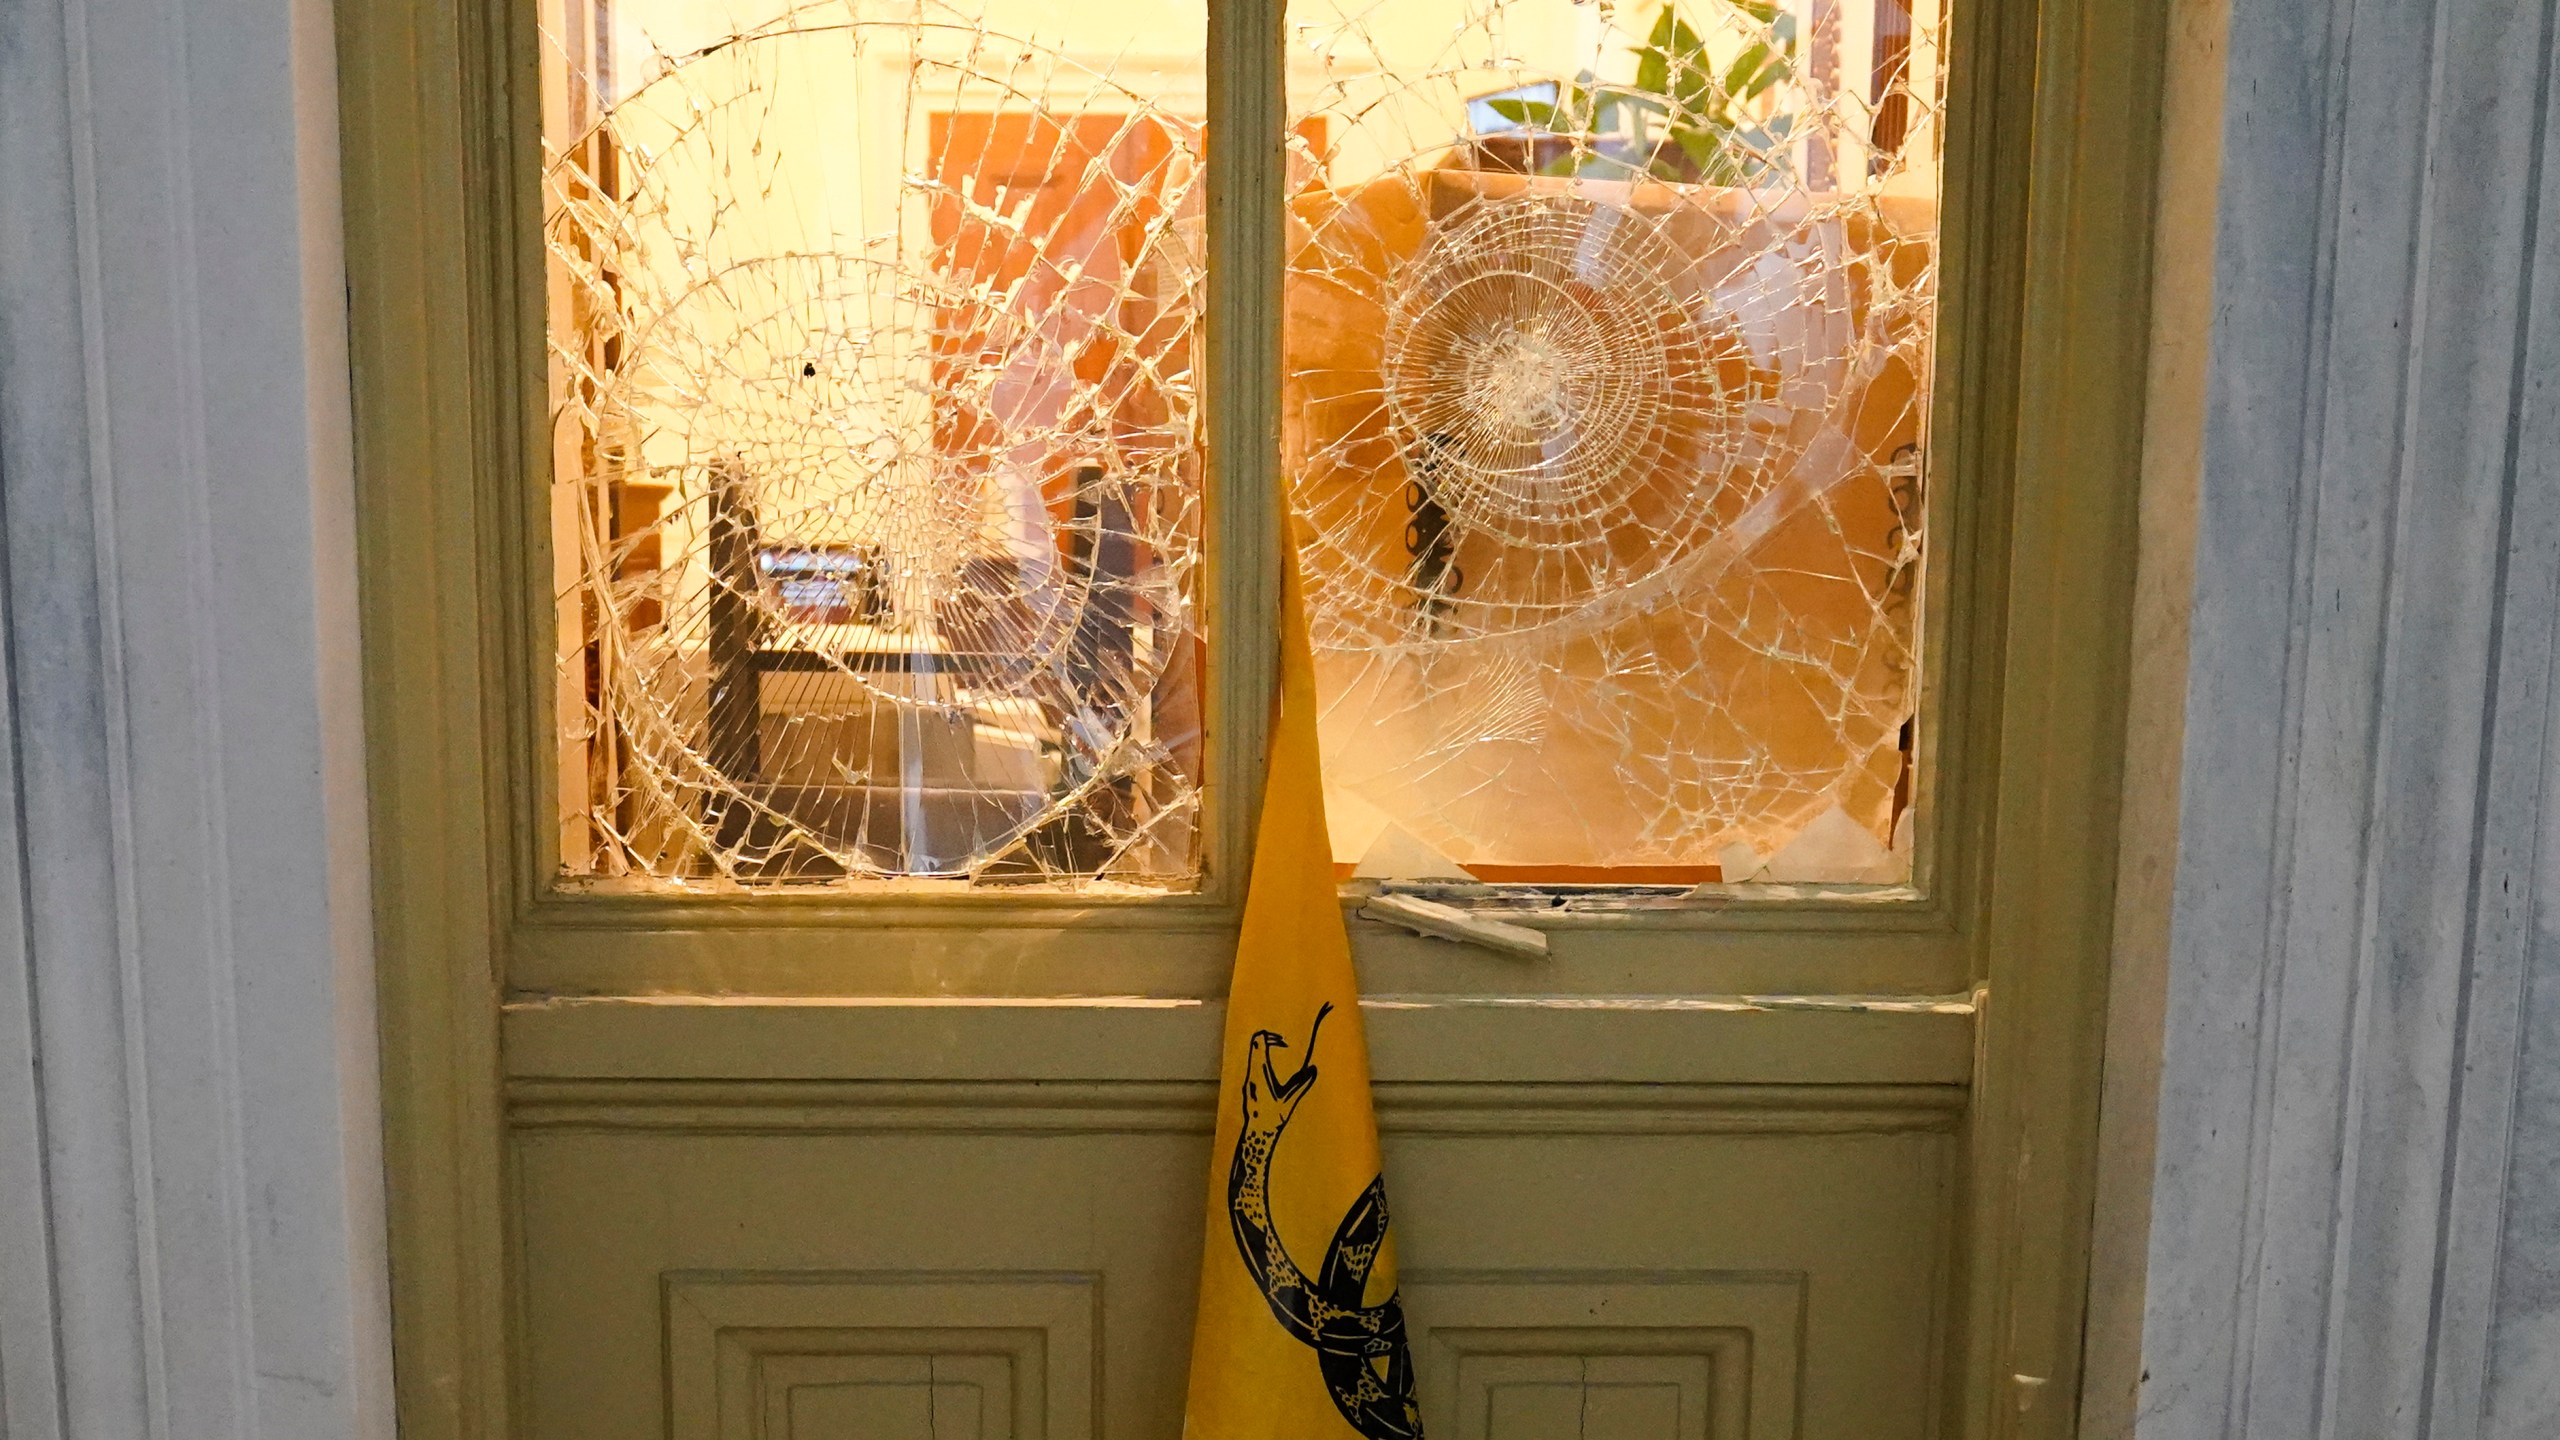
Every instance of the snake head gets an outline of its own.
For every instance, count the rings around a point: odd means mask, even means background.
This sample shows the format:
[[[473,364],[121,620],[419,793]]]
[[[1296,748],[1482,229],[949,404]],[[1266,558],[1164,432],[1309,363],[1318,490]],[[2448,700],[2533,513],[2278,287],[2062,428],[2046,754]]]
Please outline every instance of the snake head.
[[[1275,1052],[1289,1048],[1287,1040],[1274,1031],[1260,1030],[1249,1037],[1243,1097],[1248,1127],[1275,1130],[1286,1124],[1318,1075],[1311,1058],[1301,1062],[1296,1070],[1284,1080],[1277,1071]]]

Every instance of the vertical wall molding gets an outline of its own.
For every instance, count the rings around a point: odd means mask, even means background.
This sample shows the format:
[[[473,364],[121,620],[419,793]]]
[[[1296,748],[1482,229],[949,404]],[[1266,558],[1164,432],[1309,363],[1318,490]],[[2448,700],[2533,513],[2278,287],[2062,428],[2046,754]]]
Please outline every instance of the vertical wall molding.
[[[0,823],[0,1426],[10,1440],[335,1440],[391,1433],[359,682],[332,20],[327,0],[28,0],[0,8],[0,637],[5,643]]]
[[[2239,1],[2232,6],[2183,761],[2138,1421],[2142,1440],[2518,1439],[2560,1427],[2560,908],[2560,723],[2552,684],[2560,590],[2560,476],[2552,390],[2560,375],[2560,193],[2552,189],[2554,6],[2431,0]]]

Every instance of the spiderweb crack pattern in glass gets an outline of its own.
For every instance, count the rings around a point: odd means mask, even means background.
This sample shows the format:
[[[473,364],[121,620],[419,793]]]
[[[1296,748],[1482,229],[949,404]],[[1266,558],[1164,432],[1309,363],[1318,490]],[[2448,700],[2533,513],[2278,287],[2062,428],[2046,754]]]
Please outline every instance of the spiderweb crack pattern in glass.
[[[1283,448],[1307,552],[1337,859],[1355,862],[1372,846],[1454,862],[1489,880],[1907,879],[1918,692],[1920,485],[1935,274],[1937,13],[1916,18],[1897,0],[1836,0],[1763,8],[1717,0],[1582,6],[1566,0],[1420,0],[1398,7],[1306,0],[1292,7],[1293,227],[1287,284]]]
[[[557,146],[546,175],[553,306],[555,540],[577,547],[562,572],[562,768],[564,868],[651,886],[870,882],[897,877],[1165,886],[1191,877],[1199,744],[1193,590],[1198,554],[1198,449],[1191,380],[1197,292],[1198,124],[1040,40],[1002,34],[940,4],[808,3],[648,63],[645,82],[618,98],[600,78],[553,90],[595,99],[589,126]]]

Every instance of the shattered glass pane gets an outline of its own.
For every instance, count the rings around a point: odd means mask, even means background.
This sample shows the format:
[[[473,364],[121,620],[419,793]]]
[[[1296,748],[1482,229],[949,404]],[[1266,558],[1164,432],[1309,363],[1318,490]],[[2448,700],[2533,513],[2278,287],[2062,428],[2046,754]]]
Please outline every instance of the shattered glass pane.
[[[546,0],[543,44],[560,848],[568,877],[648,889],[895,880],[1180,888],[1194,880],[1200,736],[1198,345],[1204,25],[1196,0],[1119,0],[1100,8],[1025,0]]]
[[[1378,878],[1564,883],[1905,882],[1910,875],[1923,467],[1936,275],[1940,0],[1751,0],[1295,0],[1288,37],[1294,196],[1287,287],[1284,445],[1314,612],[1330,815],[1339,865]]]

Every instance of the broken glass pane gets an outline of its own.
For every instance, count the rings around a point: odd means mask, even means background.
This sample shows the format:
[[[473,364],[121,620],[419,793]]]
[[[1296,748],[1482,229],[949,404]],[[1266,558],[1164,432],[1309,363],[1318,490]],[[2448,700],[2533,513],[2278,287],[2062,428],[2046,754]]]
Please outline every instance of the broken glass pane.
[[[1937,228],[1941,10],[1937,1],[1693,0],[1295,0],[1288,37],[1293,186],[1283,392],[1285,457],[1308,570],[1337,863],[1378,878],[1687,884],[1763,880],[1896,883],[1910,877],[1922,510]]]
[[[566,875],[651,889],[896,879],[1180,888],[1195,877],[1200,734],[1198,346],[1203,18],[1195,0],[1116,0],[1106,7],[881,0],[548,0],[543,29],[560,845]]]

